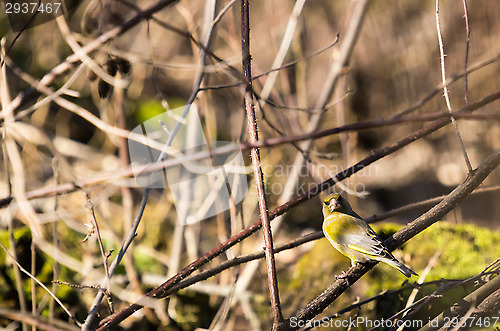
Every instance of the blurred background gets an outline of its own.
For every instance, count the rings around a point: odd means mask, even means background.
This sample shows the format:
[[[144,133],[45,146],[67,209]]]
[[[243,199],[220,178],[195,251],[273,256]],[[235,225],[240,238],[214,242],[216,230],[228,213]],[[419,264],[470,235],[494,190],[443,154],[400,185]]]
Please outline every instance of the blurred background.
[[[2,152],[0,198],[16,198],[0,210],[0,240],[22,266],[53,290],[80,322],[84,321],[97,290],[84,287],[99,284],[105,272],[96,234],[86,237],[93,227],[92,204],[104,246],[112,261],[131,225],[144,191],[131,176],[119,175],[129,167],[126,133],[156,115],[185,105],[192,93],[195,80],[201,69],[205,74],[195,101],[207,140],[248,141],[242,86],[238,74],[241,70],[240,3],[231,1],[177,1],[89,54],[98,72],[80,63],[55,78],[49,87],[61,91],[60,100],[48,100],[45,94],[29,100],[9,114],[8,103],[25,92],[73,53],[75,44],[82,47],[156,2],[146,1],[93,0],[72,3],[74,10],[58,19],[27,29],[16,40],[2,5],[0,35],[9,49],[2,88]],[[385,147],[424,127],[428,121],[417,120],[417,116],[448,111],[443,95],[434,1],[368,1],[354,40],[352,55],[346,59],[325,108],[317,109],[317,100],[322,97],[331,67],[338,62],[361,1],[305,1],[302,7],[291,0],[251,1],[251,45],[253,84],[256,94],[260,139],[306,133],[313,117],[323,114],[315,131],[356,123],[402,117],[409,119],[397,124],[354,130],[317,139],[304,151],[291,144],[260,149],[270,210],[283,203],[288,184],[294,196],[365,158],[374,150]],[[138,298],[260,216],[252,172],[248,172],[249,195],[235,209],[190,226],[180,227],[169,188],[152,191],[134,242],[110,285],[116,311]],[[466,178],[468,171],[454,127],[450,124],[363,169],[337,186],[362,218],[447,194]],[[269,329],[271,321],[265,262],[240,265],[183,290],[165,300],[158,300],[121,324],[125,328],[188,330],[198,328]],[[472,277],[499,257],[500,221],[500,173],[497,169],[483,183],[480,188],[437,224],[412,240],[395,254],[420,274],[427,266],[432,269],[425,281]],[[454,112],[500,91],[500,2],[484,0],[468,1],[469,35],[467,89],[465,93],[466,35],[463,1],[444,0],[440,2],[440,19],[445,55],[446,77],[453,80],[448,89]],[[321,239],[277,255],[278,276],[285,317],[294,313],[335,281],[334,275],[348,268],[350,262]],[[2,249],[0,308],[29,312],[30,300],[36,301],[37,314],[67,320],[65,313],[39,287],[33,292],[29,278],[19,272]],[[463,142],[473,168],[500,147],[499,100],[489,101],[473,113],[494,115],[457,120]],[[276,246],[320,229],[323,220],[319,198],[315,197],[286,213],[274,236]],[[404,279],[385,266],[378,266],[324,312],[326,317],[355,301],[400,286]],[[382,237],[388,236],[432,207],[435,203],[394,216],[374,226]],[[390,316],[405,306],[410,289],[388,303],[381,299],[365,307],[364,316]],[[262,251],[260,231],[210,263],[205,270],[235,256]],[[200,67],[200,48],[195,41],[204,41],[212,10],[222,14],[213,30],[206,66]],[[433,316],[462,295],[454,292],[445,300],[436,302],[421,318]],[[289,46],[280,65],[292,64],[270,73],[282,43]],[[126,88],[107,84],[103,72],[127,83]],[[1,327],[20,327],[12,318],[0,313]],[[284,35],[295,11],[297,23],[287,43]],[[300,152],[308,160],[301,165],[293,164]],[[102,302],[100,316],[111,315],[106,303]],[[66,183],[79,183],[81,189],[64,188]],[[79,286],[52,285],[53,279]],[[436,286],[418,293],[421,297],[435,290]],[[244,150],[245,164],[250,165],[249,152]],[[290,183],[293,171],[299,171],[298,179]],[[40,236],[31,249],[34,232]]]

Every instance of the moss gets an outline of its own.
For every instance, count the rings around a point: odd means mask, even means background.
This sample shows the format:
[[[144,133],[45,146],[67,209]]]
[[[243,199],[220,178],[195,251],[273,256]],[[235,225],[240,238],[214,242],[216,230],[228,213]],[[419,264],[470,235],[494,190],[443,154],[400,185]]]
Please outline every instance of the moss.
[[[460,224],[456,225],[442,222],[434,225],[412,240],[407,245],[407,250],[413,255],[419,269],[424,269],[432,256],[436,251],[440,250],[438,262],[433,267],[425,281],[435,280],[443,278],[466,278],[478,273],[499,256],[500,256],[500,247],[497,242],[500,242],[500,233],[484,228],[469,224]],[[427,252],[434,253],[431,255],[423,254],[420,252]]]
[[[142,273],[163,274],[165,272],[164,268],[160,263],[159,265],[158,261],[149,255],[143,254],[136,250],[133,252],[134,258],[135,266],[137,270],[141,270],[141,274]]]
[[[165,113],[165,110],[161,103],[157,100],[151,100],[142,103],[138,105],[134,112],[134,118],[138,123],[142,123],[154,117]],[[177,98],[170,98],[169,103],[171,110],[185,105],[185,101],[181,99]]]
[[[164,108],[163,107],[160,102],[156,101],[149,101],[143,103],[138,106],[134,113],[134,116],[137,121],[137,122],[141,123],[146,121],[149,119],[161,114],[165,112]]]
[[[217,312],[217,307],[210,304],[210,297],[209,295],[197,292],[182,290],[175,295],[175,299],[170,299],[175,301],[176,313],[175,317],[176,327],[177,330],[194,330],[200,328],[208,328],[215,315]],[[217,301],[217,305],[221,304]]]

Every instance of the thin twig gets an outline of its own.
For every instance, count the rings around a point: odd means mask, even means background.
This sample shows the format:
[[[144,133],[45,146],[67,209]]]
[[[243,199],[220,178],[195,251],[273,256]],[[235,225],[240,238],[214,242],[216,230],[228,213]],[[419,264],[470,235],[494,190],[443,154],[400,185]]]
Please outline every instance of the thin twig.
[[[446,79],[445,62],[444,58],[445,58],[443,43],[440,26],[439,5],[439,0],[436,0],[436,25],[440,55],[441,72],[442,78],[443,90],[447,108],[451,116],[450,118],[454,126],[457,136],[459,143],[461,146],[465,161],[469,172],[473,171],[472,170],[472,166],[468,157],[467,152],[460,133],[458,126],[454,117],[452,114],[453,112],[449,95],[448,89],[446,85]]]
[[[464,95],[465,103],[466,107],[469,103],[468,90],[468,77],[467,72],[468,64],[468,60],[470,41],[470,33],[469,18],[467,6],[467,0],[463,0],[464,15],[466,32],[466,47],[465,51],[464,70],[465,73],[464,78]]]
[[[467,323],[470,319],[470,317],[475,310],[476,308],[475,302],[472,302],[470,305],[469,309],[467,310],[466,314],[462,315],[459,321],[450,331],[457,331],[465,325],[466,327],[467,325]]]
[[[36,288],[36,284],[34,280],[34,276],[30,279],[31,287],[31,294],[32,314],[34,318],[37,316],[37,303]],[[36,249],[35,244],[33,239],[32,238],[30,246],[31,258],[31,274],[35,275],[36,273]],[[33,325],[32,330],[36,331],[36,329]]]
[[[109,284],[110,274],[108,264],[108,258],[106,253],[104,249],[104,245],[102,241],[101,233],[100,232],[99,225],[98,225],[95,213],[94,206],[88,194],[84,191],[83,192],[87,200],[87,207],[90,209],[91,213],[92,226],[93,228],[92,233],[95,229],[95,232],[98,242],[101,255],[102,256],[105,273],[105,279],[107,280],[107,284],[105,285],[105,289],[108,290],[109,288]]]
[[[278,73],[277,69],[281,69],[284,60],[293,39],[293,36],[297,27],[298,19],[301,13],[305,3],[305,0],[296,0],[293,10],[289,18],[280,47],[276,55],[272,65],[265,83],[260,94],[261,98],[260,106],[262,107],[264,104],[264,100],[267,100],[271,92],[277,77]],[[253,80],[257,77],[252,77]]]
[[[462,72],[453,74],[446,80],[446,84],[443,84],[442,82],[423,98],[408,108],[392,116],[391,118],[399,118],[404,116],[420,108],[430,101],[433,97],[437,95],[445,86],[449,86],[460,79],[465,76],[480,69],[484,68],[489,65],[494,63],[500,59],[500,52],[493,57],[483,61],[476,63],[468,68],[467,70]]]
[[[417,281],[419,285],[423,284],[426,278],[432,269],[436,264],[438,260],[441,255],[441,250],[437,250],[428,263],[424,270],[419,277]],[[420,289],[419,287],[415,287],[412,291],[408,297],[405,307],[405,309],[409,309],[414,303],[418,293]],[[409,316],[407,316],[408,310],[406,310],[400,319],[409,318]],[[396,331],[403,331],[405,327],[403,323]]]
[[[320,54],[328,50],[337,44],[339,39],[339,34],[337,34],[335,40],[326,46],[317,50],[298,59],[285,63],[278,67],[256,75],[252,76],[252,81],[254,81],[278,71],[296,66],[299,63],[315,57]],[[257,98],[274,107],[280,108],[284,108],[314,113],[314,111],[309,109],[296,107],[284,106],[279,105],[269,98],[265,98],[254,90],[254,94]],[[240,86],[245,83],[241,81],[240,82],[229,84],[212,85],[201,88],[200,90],[215,90],[231,88]],[[225,64],[225,62],[221,62],[219,63]]]
[[[89,57],[88,53],[83,50],[72,35],[71,32],[63,15],[59,15],[61,16],[56,17],[56,22],[61,33],[65,39],[67,44],[72,50],[74,54],[78,56],[81,63],[82,63],[91,70],[99,77],[111,85],[116,87],[125,88],[129,85],[128,81],[122,79],[118,79],[114,77],[109,74],[98,65],[93,59]]]

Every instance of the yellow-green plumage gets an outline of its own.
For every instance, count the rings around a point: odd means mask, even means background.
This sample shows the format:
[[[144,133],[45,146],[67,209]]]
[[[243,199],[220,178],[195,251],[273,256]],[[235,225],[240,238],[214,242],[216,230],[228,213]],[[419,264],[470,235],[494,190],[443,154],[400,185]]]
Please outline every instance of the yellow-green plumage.
[[[373,229],[354,212],[348,202],[338,194],[332,194],[323,200],[323,212],[324,216],[323,231],[325,236],[333,246],[340,252],[351,259],[351,263],[353,266],[358,262],[366,262],[373,260],[384,262],[396,268],[407,277],[418,274],[400,262],[389,252]]]

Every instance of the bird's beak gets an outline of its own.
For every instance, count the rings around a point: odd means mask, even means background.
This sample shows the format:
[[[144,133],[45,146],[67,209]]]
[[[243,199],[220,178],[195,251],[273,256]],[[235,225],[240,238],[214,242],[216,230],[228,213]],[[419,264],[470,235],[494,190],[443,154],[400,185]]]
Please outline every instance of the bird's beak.
[[[338,200],[334,198],[333,197],[330,201],[329,206],[330,211],[332,212],[337,209],[341,207],[341,206]]]

